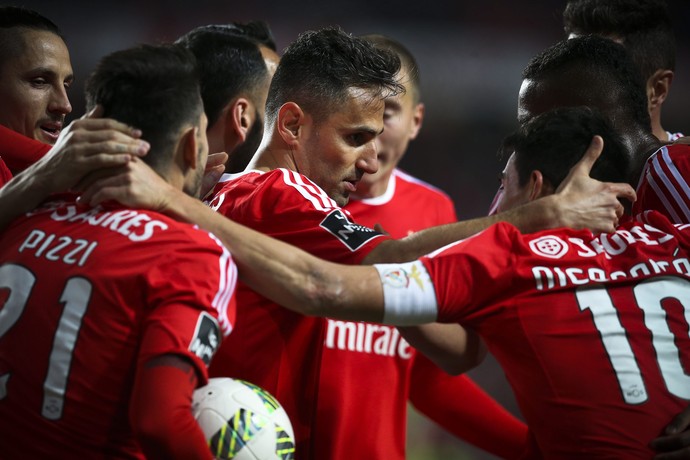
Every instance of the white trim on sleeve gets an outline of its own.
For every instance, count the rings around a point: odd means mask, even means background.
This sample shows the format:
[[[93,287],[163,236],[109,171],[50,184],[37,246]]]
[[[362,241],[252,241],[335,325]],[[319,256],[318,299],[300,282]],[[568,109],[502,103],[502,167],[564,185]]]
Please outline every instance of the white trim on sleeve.
[[[420,261],[399,264],[378,264],[374,265],[378,272],[383,286],[384,296],[384,314],[383,323],[388,324],[405,326],[432,322],[436,321],[438,309],[435,291],[427,270]]]

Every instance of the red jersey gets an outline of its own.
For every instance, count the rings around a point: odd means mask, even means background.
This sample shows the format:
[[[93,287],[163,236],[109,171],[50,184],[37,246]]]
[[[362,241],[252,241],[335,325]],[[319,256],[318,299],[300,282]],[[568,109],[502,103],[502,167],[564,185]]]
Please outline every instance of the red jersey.
[[[301,459],[320,458],[314,455],[314,442],[323,442],[314,438],[313,431],[330,415],[317,412],[322,345],[325,338],[325,319],[305,316],[290,311],[253,292],[242,283],[238,283],[237,297],[238,301],[236,328],[220,349],[210,368],[211,376],[227,376],[244,379],[259,385],[274,395],[284,407],[290,418],[295,432],[297,457]],[[266,173],[254,171],[238,174],[220,184],[220,190],[211,203],[212,207],[232,220],[301,248],[321,258],[340,263],[359,264],[370,251],[388,238],[377,232],[353,223],[348,213],[337,206],[322,189],[301,174],[285,169],[277,169]]]
[[[320,418],[315,434],[317,459],[341,460],[356,458],[405,459],[407,403],[415,351],[401,336],[396,327],[358,322],[334,321],[329,318],[323,348],[319,386],[317,414],[328,414]],[[358,223],[371,227],[378,223],[394,238],[401,238],[422,229],[456,221],[455,208],[450,198],[439,190],[396,169],[383,195],[372,199],[358,200],[351,199],[346,208]],[[377,420],[376,429],[362,430],[361,420]]]
[[[16,174],[34,163],[44,156],[52,147],[52,146],[27,137],[0,124],[0,154],[8,168]]]
[[[153,212],[118,208],[92,208],[76,205],[71,195],[63,201],[53,201],[17,220],[1,235],[0,256],[0,434],[0,457],[5,458],[143,458],[128,421],[128,407],[136,366],[156,356],[173,353],[187,358],[196,368],[201,386],[207,381],[207,366],[222,336],[230,331],[233,322],[236,269],[228,251],[210,234]]]
[[[556,229],[523,236],[510,224],[498,224],[475,237],[453,244],[410,265],[407,278],[392,271],[382,277],[391,297],[405,284],[424,299],[416,301],[418,305],[431,305],[432,316],[443,322],[459,322],[478,331],[503,367],[536,442],[545,458],[603,458],[650,459],[653,455],[647,444],[659,435],[672,418],[687,406],[690,396],[690,339],[688,335],[690,312],[690,225],[675,227],[662,216],[652,212],[648,224],[633,221],[620,227],[615,233],[596,237],[586,231]],[[422,262],[434,288],[418,270]],[[387,299],[386,315],[402,311],[389,308]],[[398,305],[411,297],[398,297]]]
[[[7,167],[2,158],[0,156],[0,188],[12,178],[12,174],[8,168]]]
[[[647,160],[637,190],[637,200],[633,206],[633,215],[648,210],[655,210],[662,213],[675,223],[690,223],[690,145],[675,144],[662,147]]]

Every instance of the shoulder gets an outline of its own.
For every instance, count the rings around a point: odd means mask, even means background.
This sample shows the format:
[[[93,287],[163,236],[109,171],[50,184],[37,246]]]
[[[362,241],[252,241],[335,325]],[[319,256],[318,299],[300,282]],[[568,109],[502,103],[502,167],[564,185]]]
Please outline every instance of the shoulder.
[[[399,169],[395,169],[393,175],[401,187],[407,187],[416,191],[434,196],[440,196],[438,197],[451,201],[450,197],[441,189],[427,182],[413,176]]]
[[[226,180],[219,192],[211,202],[211,207],[218,210],[223,205],[225,210],[231,208],[236,211],[241,208],[251,209],[255,212],[270,212],[273,216],[279,211],[286,211],[299,209],[303,211],[313,210],[321,212],[330,212],[335,209],[339,209],[338,205],[317,185],[303,175],[291,170],[280,168],[268,172],[252,171],[233,176]]]

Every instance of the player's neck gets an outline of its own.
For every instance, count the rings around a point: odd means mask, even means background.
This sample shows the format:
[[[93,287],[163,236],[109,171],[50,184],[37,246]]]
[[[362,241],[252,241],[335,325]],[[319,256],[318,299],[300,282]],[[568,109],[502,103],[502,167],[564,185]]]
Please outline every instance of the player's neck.
[[[283,168],[297,171],[297,169],[293,158],[289,151],[286,151],[282,149],[275,149],[267,146],[256,153],[248,165],[246,169],[250,169],[264,171],[268,171],[280,168]]]

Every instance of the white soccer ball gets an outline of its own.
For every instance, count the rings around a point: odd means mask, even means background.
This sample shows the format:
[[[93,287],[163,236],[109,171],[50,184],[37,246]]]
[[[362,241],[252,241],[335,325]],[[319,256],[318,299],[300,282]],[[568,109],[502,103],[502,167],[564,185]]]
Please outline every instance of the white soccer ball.
[[[210,378],[208,385],[195,390],[192,403],[192,411],[202,430],[214,455],[218,459],[251,460],[293,460],[295,455],[295,442],[294,433],[289,419],[285,411],[275,398],[260,387],[244,381],[230,378]]]

